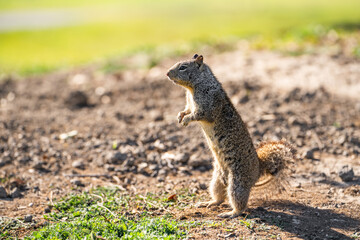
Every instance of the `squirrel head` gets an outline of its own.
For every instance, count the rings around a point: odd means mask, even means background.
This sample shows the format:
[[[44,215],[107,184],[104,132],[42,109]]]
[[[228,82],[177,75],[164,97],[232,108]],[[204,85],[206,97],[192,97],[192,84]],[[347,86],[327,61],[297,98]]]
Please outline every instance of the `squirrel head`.
[[[188,88],[193,89],[196,83],[204,69],[203,56],[201,55],[195,54],[191,60],[183,61],[177,63],[172,67],[168,70],[167,74],[168,78],[174,82],[174,83],[182,86]]]

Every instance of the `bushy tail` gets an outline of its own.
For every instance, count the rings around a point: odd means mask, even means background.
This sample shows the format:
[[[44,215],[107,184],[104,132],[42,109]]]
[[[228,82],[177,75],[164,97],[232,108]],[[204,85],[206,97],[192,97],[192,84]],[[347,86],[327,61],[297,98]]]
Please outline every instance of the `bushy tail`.
[[[278,185],[283,180],[289,175],[291,170],[290,166],[294,163],[296,151],[293,146],[284,140],[279,141],[269,141],[260,143],[256,150],[258,155],[260,172],[260,179],[255,185],[255,187],[263,186],[269,184],[267,183],[276,182]]]

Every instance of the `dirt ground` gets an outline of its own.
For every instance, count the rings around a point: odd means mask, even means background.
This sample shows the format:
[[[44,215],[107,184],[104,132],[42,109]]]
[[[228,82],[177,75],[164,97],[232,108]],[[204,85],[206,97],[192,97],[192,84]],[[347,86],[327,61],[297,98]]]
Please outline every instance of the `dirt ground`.
[[[207,188],[211,174],[212,157],[198,125],[192,124],[185,128],[177,123],[176,116],[185,106],[184,90],[173,84],[165,77],[166,70],[179,59],[165,59],[150,70],[134,69],[106,73],[97,66],[90,66],[17,81],[16,77],[7,77],[0,82],[0,183],[6,192],[0,202],[0,217],[5,218],[23,218],[30,213],[36,222],[41,222],[42,216],[52,202],[71,192],[80,192],[99,186],[118,185],[130,192],[164,191],[172,194],[183,188],[188,188],[203,199],[208,199]],[[230,52],[205,55],[205,61],[211,66],[246,123],[255,143],[265,140],[277,140],[285,138],[298,149],[298,159],[286,193],[276,196],[264,198],[264,190],[254,188],[245,217],[264,227],[251,228],[238,223],[244,217],[224,221],[216,216],[230,207],[225,205],[208,209],[196,209],[191,202],[186,210],[174,212],[175,218],[183,220],[218,220],[220,227],[206,228],[193,228],[190,232],[190,238],[201,239],[214,239],[248,237],[267,239],[271,237],[286,239],[360,239],[360,60],[326,54],[308,55],[297,57],[285,56],[271,52],[238,49]],[[146,62],[146,57],[138,55],[123,61],[127,64],[141,60]]]

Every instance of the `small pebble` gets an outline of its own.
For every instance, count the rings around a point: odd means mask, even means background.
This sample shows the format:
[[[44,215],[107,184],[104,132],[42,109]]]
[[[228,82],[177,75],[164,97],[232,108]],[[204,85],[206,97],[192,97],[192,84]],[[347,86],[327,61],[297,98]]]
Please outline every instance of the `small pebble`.
[[[127,154],[119,152],[114,152],[116,153],[109,153],[107,157],[108,161],[108,163],[115,164],[120,164],[124,162],[127,158]]]
[[[7,198],[7,193],[4,187],[0,186],[0,198]]]
[[[24,222],[32,222],[33,216],[31,215],[26,215],[24,218]]]
[[[13,198],[19,198],[23,196],[21,193],[20,189],[16,188],[15,188],[11,191],[10,196]]]
[[[85,169],[85,165],[83,161],[84,160],[76,160],[72,162],[72,167],[80,169]]]
[[[201,183],[200,182],[199,187],[201,190],[206,190],[207,189],[207,185],[203,183]]]
[[[105,169],[108,171],[114,171],[115,169],[115,167],[111,165],[107,165],[109,164],[105,165]]]
[[[341,170],[339,172],[339,176],[342,180],[343,181],[345,182],[349,182],[353,180],[354,176],[354,172],[352,168],[351,169],[348,165],[344,165],[346,166],[343,166]]]
[[[78,186],[82,187],[85,186],[80,180],[76,179],[72,179],[70,182],[75,185]]]
[[[314,157],[314,151],[312,149],[308,149],[310,150],[307,150],[304,152],[302,157],[308,159],[313,159]]]
[[[224,238],[231,238],[236,237],[236,234],[234,233],[230,233],[225,235],[224,234]]]
[[[183,164],[187,163],[190,157],[191,156],[187,153],[183,153],[175,155],[175,156],[174,160],[177,162],[183,163]]]
[[[75,108],[80,108],[89,106],[88,98],[87,94],[81,91],[74,91],[70,93],[65,101],[65,104],[69,106],[69,107],[74,109]]]
[[[165,180],[165,178],[163,177],[159,177],[157,178],[158,182],[164,182]]]
[[[49,207],[47,207],[44,209],[44,213],[50,213],[51,212],[51,208]]]

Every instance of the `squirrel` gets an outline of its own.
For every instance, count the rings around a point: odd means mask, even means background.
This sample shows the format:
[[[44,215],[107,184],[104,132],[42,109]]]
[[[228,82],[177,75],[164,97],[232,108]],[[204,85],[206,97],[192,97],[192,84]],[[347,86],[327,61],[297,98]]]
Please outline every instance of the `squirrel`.
[[[178,113],[178,122],[184,126],[195,121],[200,123],[210,149],[215,160],[213,173],[209,188],[212,200],[208,202],[202,202],[196,205],[199,207],[208,207],[221,204],[227,197],[232,208],[232,211],[220,214],[219,217],[228,218],[233,218],[238,216],[246,209],[251,189],[255,186],[261,186],[266,185],[282,173],[287,166],[287,162],[291,162],[294,157],[295,150],[286,140],[266,142],[262,142],[258,148],[255,148],[248,130],[245,124],[220,83],[214,75],[208,65],[204,63],[202,55],[195,54],[191,60],[183,61],[177,63],[167,71],[167,77],[176,84],[186,88],[186,106],[184,110]],[[260,177],[268,176],[267,180],[257,183]]]

